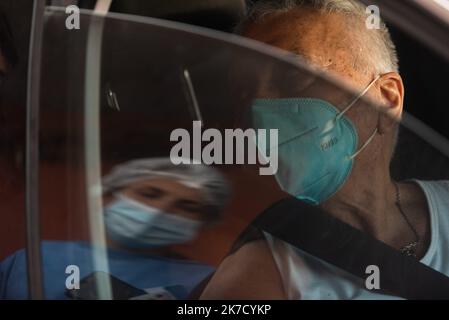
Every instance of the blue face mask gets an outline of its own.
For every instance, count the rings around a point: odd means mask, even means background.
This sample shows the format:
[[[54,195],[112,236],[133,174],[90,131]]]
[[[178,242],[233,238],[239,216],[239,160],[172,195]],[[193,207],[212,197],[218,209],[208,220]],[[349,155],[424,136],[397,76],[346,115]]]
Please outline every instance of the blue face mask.
[[[192,240],[195,236],[203,223],[201,222],[181,217],[174,214],[165,213],[156,208],[144,205],[139,202],[118,193],[117,200],[105,207],[105,225],[109,236],[115,241],[127,247],[133,248],[157,247],[183,243]]]
[[[279,168],[276,174],[276,178],[282,190],[306,202],[317,205],[328,199],[340,189],[347,179],[352,169],[354,158],[370,143],[377,133],[377,129],[357,152],[358,138],[356,128],[344,114],[363,96],[379,78],[378,77],[350,104],[342,112],[328,102],[317,99],[305,98],[283,99],[260,99],[255,101],[252,107],[252,114],[253,126],[258,129],[278,129],[279,138],[278,153]],[[273,149],[274,145],[268,148]]]

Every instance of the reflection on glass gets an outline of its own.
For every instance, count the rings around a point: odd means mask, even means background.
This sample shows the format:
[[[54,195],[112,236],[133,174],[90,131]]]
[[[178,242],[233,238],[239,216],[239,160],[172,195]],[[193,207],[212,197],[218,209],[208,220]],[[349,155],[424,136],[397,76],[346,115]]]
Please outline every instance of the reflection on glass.
[[[191,241],[204,229],[220,221],[222,211],[229,197],[229,187],[224,177],[213,168],[200,165],[173,165],[169,158],[155,158],[130,161],[115,167],[103,180],[104,217],[107,234],[109,275],[102,270],[94,270],[92,262],[92,245],[85,242],[75,241],[43,241],[42,248],[46,298],[53,299],[96,299],[95,279],[99,277],[110,277],[113,299],[186,299],[191,291],[202,280],[214,270],[211,266],[189,260],[175,252],[172,245],[182,245]],[[27,299],[25,259],[24,251],[22,250],[9,257],[1,264],[8,277],[2,284],[2,296],[6,299]],[[71,286],[71,269],[79,273],[79,288]]]
[[[223,177],[212,168],[201,165],[173,165],[169,158],[157,158],[140,160],[129,162],[115,168],[104,180],[105,224],[112,246],[131,250],[164,247],[191,241],[201,229],[211,223],[219,220],[221,211],[228,197],[228,189],[227,184]]]

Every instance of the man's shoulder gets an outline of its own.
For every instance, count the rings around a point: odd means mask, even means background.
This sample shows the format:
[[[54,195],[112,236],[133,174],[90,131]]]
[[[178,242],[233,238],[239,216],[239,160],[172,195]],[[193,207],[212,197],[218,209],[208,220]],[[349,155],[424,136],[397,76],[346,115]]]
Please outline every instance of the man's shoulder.
[[[435,183],[439,185],[447,192],[449,192],[449,180],[441,180],[439,181],[435,181]]]
[[[432,180],[430,181],[426,181],[426,183],[427,183],[442,187],[446,189],[446,191],[449,191],[449,180]]]
[[[435,180],[431,181],[417,181],[424,193],[427,200],[427,204],[429,208],[433,213],[442,218],[449,223],[447,220],[449,216],[447,213],[449,212],[449,180]]]
[[[225,258],[212,277],[202,295],[202,299],[250,299],[254,300],[265,299],[286,299],[281,276],[273,259],[270,249],[265,240],[259,239],[251,241],[245,243],[234,252]]]
[[[424,190],[430,193],[435,196],[442,196],[446,199],[449,192],[449,180],[415,180]]]

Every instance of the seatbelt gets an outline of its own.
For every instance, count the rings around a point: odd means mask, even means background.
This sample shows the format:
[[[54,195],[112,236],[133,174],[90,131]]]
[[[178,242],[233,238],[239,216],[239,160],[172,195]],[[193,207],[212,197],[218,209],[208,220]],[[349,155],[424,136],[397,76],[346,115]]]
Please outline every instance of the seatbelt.
[[[363,280],[363,284],[369,275],[365,274],[367,266],[374,265],[380,268],[380,290],[369,290],[378,293],[386,293],[408,299],[449,299],[449,278],[443,274],[425,265],[414,258],[406,256],[391,247],[369,235],[333,217],[318,207],[307,204],[295,198],[291,197],[280,201],[264,211],[252,222],[251,226],[266,232],[279,239],[295,247],[335,266]]]

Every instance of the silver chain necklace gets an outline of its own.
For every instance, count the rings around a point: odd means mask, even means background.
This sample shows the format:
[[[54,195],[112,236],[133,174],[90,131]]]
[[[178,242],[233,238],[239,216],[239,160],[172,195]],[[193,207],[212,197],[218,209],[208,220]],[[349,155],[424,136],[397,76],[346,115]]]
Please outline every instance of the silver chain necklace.
[[[396,203],[395,203],[404,219],[406,221],[410,228],[413,232],[415,234],[416,240],[400,248],[400,252],[405,255],[407,256],[411,256],[416,258],[416,249],[419,243],[420,239],[419,235],[417,231],[414,227],[409,220],[407,216],[402,209],[401,200],[400,190],[398,184],[395,182],[392,183],[395,185],[396,191]]]

